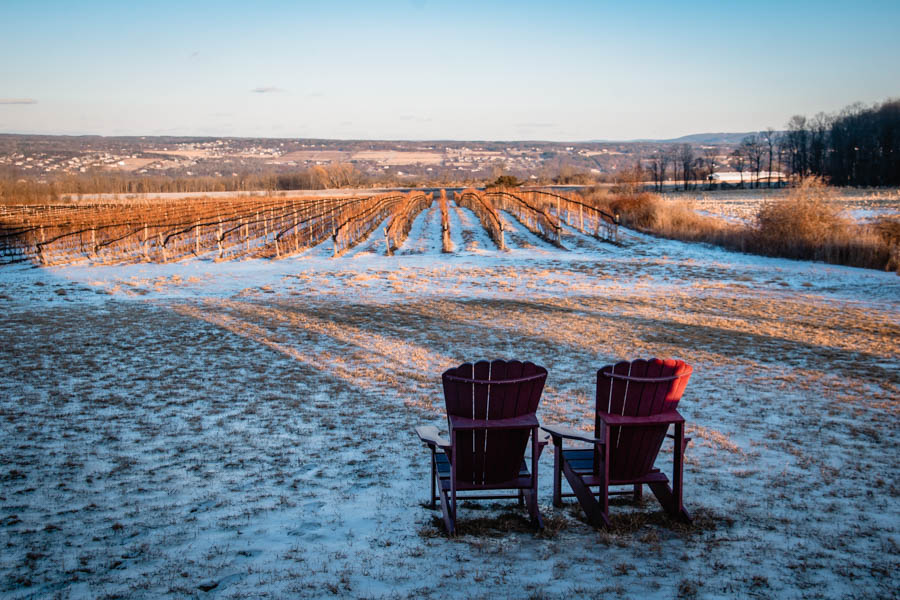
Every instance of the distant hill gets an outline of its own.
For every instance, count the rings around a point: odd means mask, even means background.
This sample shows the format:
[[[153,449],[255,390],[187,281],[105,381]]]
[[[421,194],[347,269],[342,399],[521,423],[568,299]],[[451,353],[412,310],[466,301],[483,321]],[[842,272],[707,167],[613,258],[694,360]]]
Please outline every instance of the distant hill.
[[[622,143],[685,143],[705,145],[735,145],[740,143],[746,137],[752,135],[757,132],[730,133],[726,132],[717,132],[713,133],[702,133],[692,134],[670,139],[634,139],[621,142]],[[612,140],[591,140],[592,143],[607,143],[612,142]]]
[[[676,143],[707,144],[711,145],[720,144],[738,144],[747,136],[752,135],[757,132],[731,133],[719,132],[717,133],[704,133],[692,134],[668,140],[657,140],[661,142]]]

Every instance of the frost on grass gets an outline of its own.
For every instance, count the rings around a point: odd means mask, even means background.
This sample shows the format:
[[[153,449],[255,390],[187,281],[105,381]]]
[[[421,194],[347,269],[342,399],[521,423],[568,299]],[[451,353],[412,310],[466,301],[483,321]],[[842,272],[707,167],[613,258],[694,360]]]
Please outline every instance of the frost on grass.
[[[0,270],[0,364],[5,375],[0,380],[0,595],[7,597],[622,597],[890,597],[898,589],[898,398],[900,394],[900,280],[895,275],[741,255],[632,235],[618,248],[566,229],[562,251],[523,232],[511,252],[497,252],[472,215],[454,207],[450,226],[459,254],[440,255],[439,217],[424,211],[396,256],[388,258],[375,237],[348,257],[331,261],[324,246],[294,260],[270,261]],[[445,537],[438,512],[427,508],[428,456],[411,431],[416,423],[444,424],[439,372],[468,359],[520,356],[547,366],[550,374],[539,413],[543,421],[590,428],[596,368],[621,358],[653,355],[686,358],[696,369],[681,405],[693,440],[687,452],[685,502],[696,518],[691,527],[671,522],[648,493],[640,506],[614,500],[610,531],[591,529],[577,505],[550,506],[552,455],[542,457],[540,491],[547,529],[534,533],[516,502],[461,505],[458,538]],[[657,465],[668,470],[672,451],[665,445]]]

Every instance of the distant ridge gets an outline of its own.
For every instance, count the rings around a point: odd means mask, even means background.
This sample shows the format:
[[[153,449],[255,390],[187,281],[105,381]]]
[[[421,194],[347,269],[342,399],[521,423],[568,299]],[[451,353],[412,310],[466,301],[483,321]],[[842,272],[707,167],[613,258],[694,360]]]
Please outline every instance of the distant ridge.
[[[687,135],[676,138],[666,139],[636,139],[619,141],[619,143],[684,143],[713,145],[726,144],[738,144],[746,137],[758,132],[729,133],[727,132],[716,132],[714,133],[700,133]],[[612,142],[612,140],[591,140],[592,143],[607,143]]]
[[[721,132],[715,133],[702,133],[686,135],[681,137],[668,140],[659,140],[660,142],[681,143],[708,144],[712,145],[717,144],[735,144],[739,143],[746,137],[752,135],[757,132],[731,133]]]

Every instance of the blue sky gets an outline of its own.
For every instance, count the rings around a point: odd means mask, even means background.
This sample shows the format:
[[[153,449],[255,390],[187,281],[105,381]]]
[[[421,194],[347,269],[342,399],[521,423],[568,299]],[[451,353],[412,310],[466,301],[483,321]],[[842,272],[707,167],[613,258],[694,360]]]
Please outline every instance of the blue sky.
[[[436,1],[287,3],[283,2],[24,2],[0,0],[0,132],[123,135],[204,135],[392,139],[525,139],[566,140],[664,138],[709,131],[746,131],[782,126],[792,114],[836,111],[853,102],[874,103],[900,95],[900,2],[639,2],[450,2]]]

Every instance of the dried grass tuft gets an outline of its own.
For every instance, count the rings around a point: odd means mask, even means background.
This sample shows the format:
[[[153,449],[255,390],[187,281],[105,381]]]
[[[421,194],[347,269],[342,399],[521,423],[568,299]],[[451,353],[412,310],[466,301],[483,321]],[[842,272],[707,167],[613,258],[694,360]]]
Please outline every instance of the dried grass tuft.
[[[588,191],[587,197],[594,205],[619,215],[623,225],[644,232],[681,241],[708,243],[743,252],[803,260],[812,260],[857,267],[900,272],[900,221],[884,219],[874,224],[858,224],[844,216],[835,190],[816,178],[807,178],[791,191],[785,199],[771,200],[762,205],[752,225],[737,225],[698,213],[690,202],[671,200],[646,192],[627,192],[612,195],[604,191]]]

